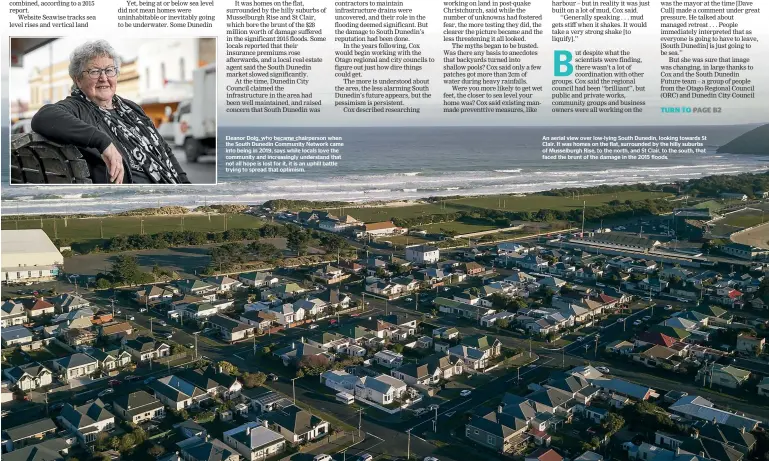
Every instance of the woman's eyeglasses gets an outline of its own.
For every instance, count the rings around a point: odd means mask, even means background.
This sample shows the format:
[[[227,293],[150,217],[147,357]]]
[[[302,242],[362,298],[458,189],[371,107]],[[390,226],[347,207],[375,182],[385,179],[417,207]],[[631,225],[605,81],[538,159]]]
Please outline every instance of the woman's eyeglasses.
[[[104,73],[107,78],[115,77],[118,73],[118,69],[115,67],[106,67],[108,68],[100,69],[96,68],[84,71],[91,79],[96,79],[100,78],[101,74]]]

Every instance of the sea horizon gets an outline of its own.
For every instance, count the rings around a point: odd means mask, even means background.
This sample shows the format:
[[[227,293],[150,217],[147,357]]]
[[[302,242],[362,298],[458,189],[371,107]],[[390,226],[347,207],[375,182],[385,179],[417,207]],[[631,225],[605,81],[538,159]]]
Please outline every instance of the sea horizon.
[[[716,149],[758,125],[730,125],[693,127],[451,127],[371,128],[272,128],[268,129],[225,127],[219,128],[219,145],[222,150],[225,136],[331,136],[341,136],[345,145],[341,150],[343,158],[337,168],[300,173],[248,177],[226,173],[220,152],[218,185],[212,186],[136,186],[80,185],[51,186],[43,185],[8,186],[7,159],[4,163],[2,209],[4,214],[36,215],[45,214],[108,214],[159,206],[182,206],[192,208],[207,204],[258,204],[275,199],[334,201],[358,203],[403,201],[445,196],[472,196],[531,193],[555,189],[643,183],[667,183],[720,174],[769,171],[769,156],[717,153]],[[546,135],[708,136],[705,154],[681,155],[666,161],[544,161],[541,157],[541,139]]]

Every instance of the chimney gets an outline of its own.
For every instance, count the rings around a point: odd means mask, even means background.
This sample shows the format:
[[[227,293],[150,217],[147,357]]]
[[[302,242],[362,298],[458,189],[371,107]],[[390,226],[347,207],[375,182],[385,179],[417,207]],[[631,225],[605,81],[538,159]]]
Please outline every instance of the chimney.
[[[291,345],[292,350],[295,350],[296,348],[296,343],[294,342],[292,342]]]
[[[251,426],[250,425],[246,425],[246,431],[245,429],[246,435],[250,435],[251,430]]]
[[[268,428],[268,422],[267,420],[263,420],[262,422],[261,420],[261,425],[266,428]]]

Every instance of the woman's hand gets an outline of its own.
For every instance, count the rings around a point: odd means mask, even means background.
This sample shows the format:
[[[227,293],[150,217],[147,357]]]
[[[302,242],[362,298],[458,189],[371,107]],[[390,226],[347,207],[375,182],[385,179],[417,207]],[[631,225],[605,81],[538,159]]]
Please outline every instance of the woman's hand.
[[[110,182],[118,184],[122,184],[124,175],[123,157],[113,144],[111,144],[102,152],[101,156],[105,163],[109,172]]]

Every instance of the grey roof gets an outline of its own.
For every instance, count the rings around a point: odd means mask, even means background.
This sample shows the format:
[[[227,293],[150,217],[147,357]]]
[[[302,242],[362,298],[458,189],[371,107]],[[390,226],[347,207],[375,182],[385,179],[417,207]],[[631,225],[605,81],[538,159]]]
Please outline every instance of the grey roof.
[[[70,293],[64,293],[50,299],[52,303],[64,309],[69,310],[78,306],[87,306],[91,303],[80,296],[76,294]]]
[[[548,388],[537,392],[536,392],[528,396],[529,399],[535,402],[543,404],[553,408],[561,406],[568,403],[569,401],[573,399],[572,394],[556,388]]]
[[[505,393],[502,399],[501,405],[502,407],[502,412],[527,421],[532,419],[536,416],[537,412],[532,402],[525,398],[509,393]]]
[[[55,438],[43,441],[37,444],[27,446],[2,455],[3,461],[59,461],[65,458],[59,453],[70,446],[63,438]]]
[[[74,407],[68,403],[65,404],[61,412],[60,416],[65,419],[76,428],[80,429],[91,425],[97,422],[103,421],[107,419],[114,418],[114,415],[108,411],[102,406],[100,401],[96,401],[82,406]]]
[[[669,407],[670,410],[686,415],[690,417],[719,423],[735,427],[739,429],[744,427],[748,431],[752,431],[759,423],[759,421],[751,418],[722,410],[713,407],[713,403],[702,397],[695,395],[688,395],[680,399]]]
[[[0,316],[5,317],[17,316],[26,315],[25,313],[23,304],[21,303],[9,300],[4,302],[3,303],[0,309]]]
[[[323,422],[323,420],[300,408],[295,405],[290,405],[271,412],[266,418],[271,422],[280,426],[297,435],[305,434]]]
[[[75,353],[71,355],[57,360],[56,362],[65,369],[69,369],[87,365],[90,364],[96,364],[97,360],[89,355],[82,353]]]
[[[468,426],[477,428],[486,432],[500,437],[507,438],[515,434],[515,432],[527,428],[527,422],[511,415],[492,411],[483,416],[474,416],[468,424]]]
[[[250,422],[224,433],[249,447],[252,451],[256,449],[277,443],[284,440],[282,435],[265,427],[255,424],[257,423]],[[245,430],[250,426],[251,428],[249,432]]]
[[[170,375],[153,381],[149,385],[151,389],[176,402],[187,400],[204,394],[204,391],[203,391],[194,385],[174,375]]]
[[[221,328],[233,332],[248,330],[253,330],[254,326],[239,321],[227,316],[220,314],[215,314],[207,319],[208,322]]]
[[[732,426],[707,421],[697,425],[700,437],[712,439],[726,444],[744,447],[751,450],[756,443],[756,437],[751,433],[746,431],[744,432],[737,428]]]
[[[396,387],[404,387],[405,383],[399,379],[386,375],[378,375],[380,376],[362,378],[366,387],[373,389],[381,393],[385,394],[389,392],[391,388]]]
[[[43,418],[31,422],[10,428],[5,428],[4,431],[8,436],[11,441],[17,441],[43,433],[56,431],[57,427],[56,426],[51,418]],[[2,458],[5,459],[5,454]]]
[[[154,338],[148,336],[140,335],[135,338],[128,340],[124,343],[126,347],[130,348],[137,351],[143,352],[147,352],[155,350],[161,344],[156,342]]]
[[[202,443],[183,447],[182,451],[188,454],[193,459],[199,461],[222,461],[237,453],[218,439],[213,439],[210,441],[202,441]]]
[[[652,389],[648,387],[640,385],[616,378],[606,379],[599,378],[591,380],[592,384],[598,387],[639,400],[643,400],[647,398],[649,393]]]
[[[0,336],[4,342],[11,341],[26,338],[32,338],[33,335],[31,331],[25,327],[21,325],[17,325],[13,326],[10,326],[2,329],[2,332],[0,332]]]
[[[118,405],[124,409],[131,415],[134,416],[137,414],[151,411],[164,406],[160,401],[150,394],[143,390],[140,390],[126,395],[122,395],[113,400],[113,405]]]
[[[22,377],[25,373],[33,377],[37,377],[38,376],[46,371],[50,373],[51,371],[37,362],[32,362],[32,363],[20,365],[16,367],[9,369],[5,373],[17,381]]]

